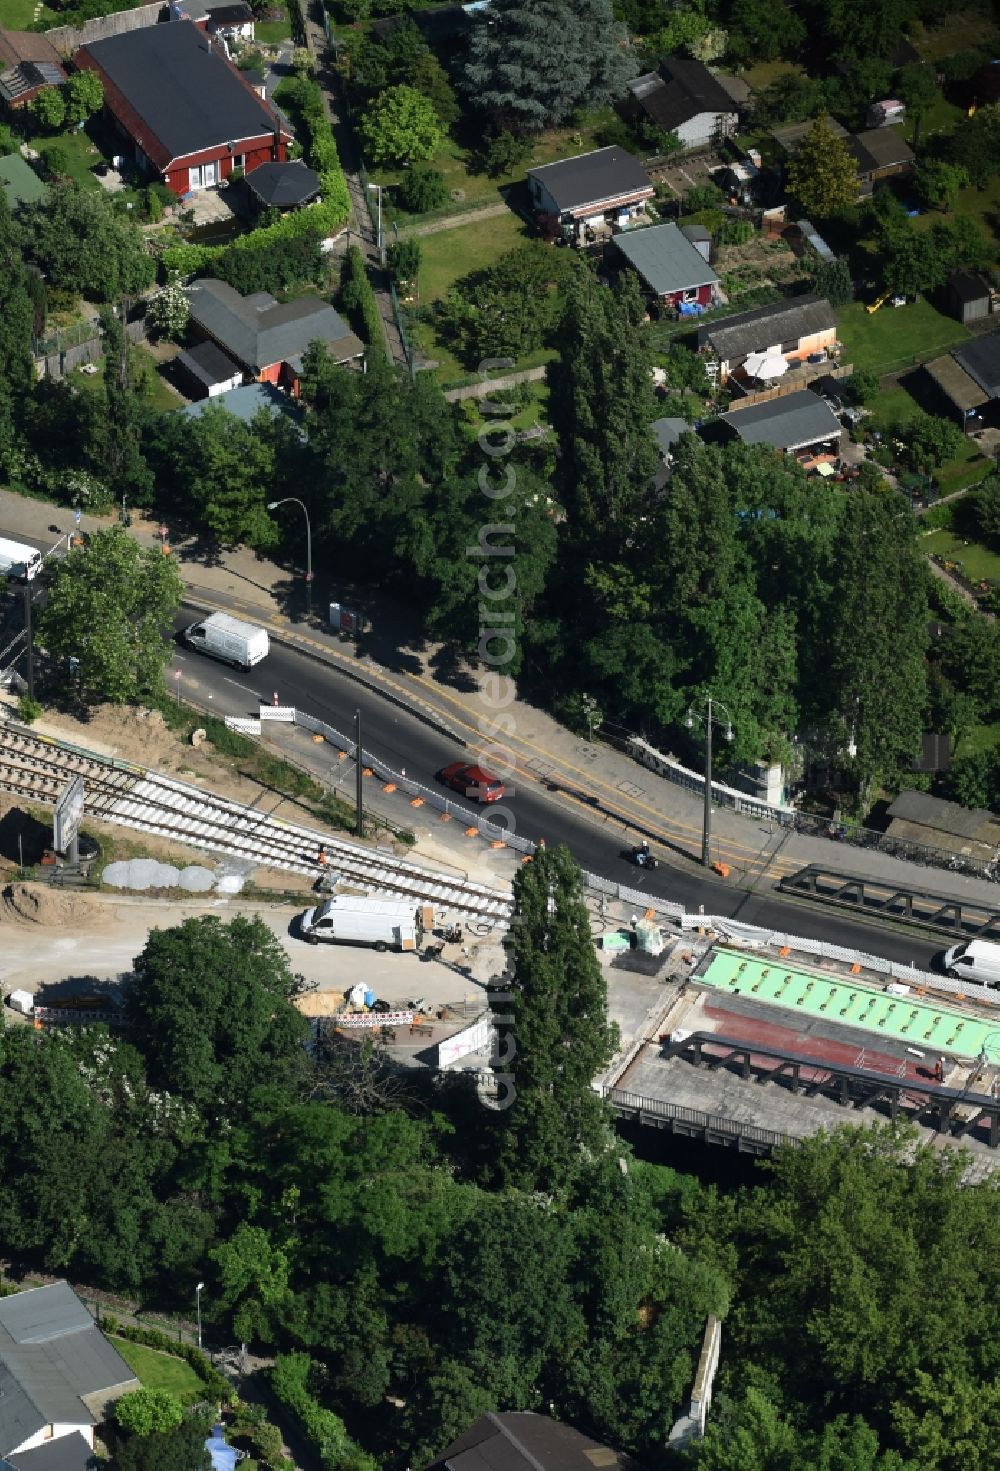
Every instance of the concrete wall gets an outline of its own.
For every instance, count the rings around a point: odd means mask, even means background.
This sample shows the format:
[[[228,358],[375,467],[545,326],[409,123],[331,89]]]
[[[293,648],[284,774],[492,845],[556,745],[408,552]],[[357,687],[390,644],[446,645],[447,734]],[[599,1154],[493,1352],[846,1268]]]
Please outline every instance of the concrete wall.
[[[61,54],[70,55],[80,46],[156,24],[167,16],[167,7],[160,2],[92,19],[79,28],[68,26],[55,27],[45,32],[46,37]]]

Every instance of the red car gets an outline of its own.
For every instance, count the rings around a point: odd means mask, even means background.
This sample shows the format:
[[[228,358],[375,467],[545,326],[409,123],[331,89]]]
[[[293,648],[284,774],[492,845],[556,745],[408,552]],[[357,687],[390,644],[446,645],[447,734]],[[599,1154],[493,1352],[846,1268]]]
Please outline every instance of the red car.
[[[456,791],[469,799],[483,803],[491,803],[504,799],[505,789],[503,782],[493,774],[478,766],[455,762],[442,769],[439,773],[439,779]]]

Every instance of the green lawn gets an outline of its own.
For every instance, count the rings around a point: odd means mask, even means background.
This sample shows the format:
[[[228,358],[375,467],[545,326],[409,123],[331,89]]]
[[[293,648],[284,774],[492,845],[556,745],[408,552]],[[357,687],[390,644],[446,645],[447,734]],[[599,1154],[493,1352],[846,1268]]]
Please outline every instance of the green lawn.
[[[1000,744],[1000,721],[998,723],[979,725],[973,727],[962,735],[955,752],[955,756],[967,756],[975,754],[980,751],[991,750]]]
[[[40,153],[49,145],[58,145],[67,155],[69,177],[84,187],[90,189],[100,189],[101,185],[92,170],[103,161],[102,154],[86,131],[75,131],[36,135],[31,138],[31,147]]]
[[[530,236],[529,228],[516,214],[508,213],[420,237],[422,260],[420,271],[420,300],[425,303],[443,298],[457,279],[494,263],[498,257]]]
[[[976,483],[992,468],[993,461],[984,456],[975,440],[966,437],[960,453],[933,473],[942,498]],[[865,427],[877,428],[886,433],[902,427],[920,410],[920,406],[904,387],[896,385],[881,392],[873,404],[871,417],[865,421]]]
[[[962,324],[940,312],[927,301],[921,299],[897,310],[888,303],[872,315],[867,312],[865,304],[854,302],[838,311],[838,335],[845,347],[845,359],[856,367],[872,368],[880,374],[902,369],[918,361],[925,361],[966,340],[970,334]]]
[[[255,41],[267,45],[273,45],[292,38],[291,24],[286,11],[284,18],[279,21],[256,21],[254,29]]]
[[[205,1386],[192,1367],[184,1360],[113,1335],[110,1340],[120,1355],[129,1365],[145,1387],[170,1391],[185,1403],[194,1403],[205,1398]]]
[[[949,530],[939,529],[919,537],[919,548],[928,555],[933,554],[959,564],[964,575],[970,582],[995,581],[1000,585],[1000,555],[977,543],[969,541]]]
[[[168,412],[181,406],[185,402],[160,374],[155,360],[147,348],[138,343],[133,349],[137,373],[137,382],[144,386],[149,405],[158,412]],[[95,374],[84,374],[77,368],[68,375],[69,381],[84,391],[104,395],[103,364],[98,362],[99,371]]]

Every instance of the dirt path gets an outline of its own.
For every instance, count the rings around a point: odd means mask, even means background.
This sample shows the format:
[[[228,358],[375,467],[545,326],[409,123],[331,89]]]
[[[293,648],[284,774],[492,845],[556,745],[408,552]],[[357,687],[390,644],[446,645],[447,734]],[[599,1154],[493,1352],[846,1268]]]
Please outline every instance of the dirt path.
[[[509,207],[503,200],[477,209],[471,209],[417,226],[409,227],[400,231],[400,237],[419,237],[457,228],[476,222],[510,213]]]

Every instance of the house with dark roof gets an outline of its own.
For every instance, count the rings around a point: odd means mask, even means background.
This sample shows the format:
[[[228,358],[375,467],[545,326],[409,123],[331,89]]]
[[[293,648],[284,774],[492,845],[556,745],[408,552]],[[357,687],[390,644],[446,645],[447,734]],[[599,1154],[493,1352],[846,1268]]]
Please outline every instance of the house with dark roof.
[[[641,75],[628,83],[628,96],[621,109],[627,119],[647,121],[667,132],[675,133],[686,149],[705,147],[736,132],[739,121],[739,109],[730,92],[701,61],[673,56],[664,60],[657,71]]]
[[[812,295],[803,295],[712,321],[699,328],[698,349],[717,363],[717,380],[721,386],[741,369],[752,353],[783,358],[791,365],[828,352],[836,342],[836,317],[828,300]]]
[[[7,110],[16,111],[25,107],[46,88],[64,86],[68,80],[58,53],[46,36],[37,33],[19,32],[0,28],[0,101]]]
[[[103,1419],[108,1406],[125,1392],[139,1388],[139,1380],[106,1338],[68,1283],[61,1282],[0,1298],[0,1454],[20,1471],[65,1471],[78,1471],[80,1454],[93,1452],[94,1427]]]
[[[426,1471],[628,1471],[632,1464],[627,1456],[593,1440],[570,1426],[535,1412],[491,1412],[482,1416],[462,1435],[438,1455]]]
[[[34,1448],[11,1456],[4,1460],[0,1460],[0,1471],[97,1471],[104,1463],[97,1459],[87,1441],[78,1430],[71,1434],[60,1436]]]
[[[340,364],[358,363],[364,356],[364,345],[329,303],[310,293],[280,304],[266,291],[245,298],[227,284],[209,277],[196,281],[189,290],[190,326],[197,335],[210,341],[240,368],[248,381],[269,382],[297,394],[303,355],[313,342],[321,343]]]
[[[613,252],[637,273],[647,293],[671,308],[705,309],[720,301],[721,284],[717,275],[695,244],[673,222],[625,232],[613,238]]]
[[[199,399],[220,397],[243,384],[243,369],[211,340],[205,340],[179,353],[175,361],[177,370],[182,373]]]
[[[248,192],[260,208],[274,208],[282,211],[299,208],[316,199],[320,192],[319,176],[300,159],[281,163],[271,163],[260,165],[246,181]]]
[[[550,236],[560,235],[581,243],[606,229],[613,222],[622,228],[644,212],[646,202],[654,197],[654,187],[646,169],[632,154],[616,145],[530,169],[527,175],[530,197],[539,223]]]
[[[135,161],[144,174],[161,179],[178,196],[220,184],[237,167],[247,175],[266,162],[283,162],[292,134],[286,123],[257,95],[226,56],[221,43],[186,20],[139,29],[85,45],[74,56],[78,67],[95,71],[103,82],[106,112],[120,135],[129,141]]]
[[[828,403],[807,389],[802,389],[723,414],[717,422],[724,426],[725,438],[738,439],[747,444],[765,444],[783,452],[801,454],[808,451],[808,459],[832,458],[840,452],[843,429]]]
[[[884,126],[870,129],[846,137],[846,146],[857,164],[860,197],[870,196],[876,184],[888,178],[910,173],[913,167],[915,155],[897,128]]]
[[[990,334],[970,341],[955,349],[951,353],[924,365],[924,380],[944,412],[954,414],[964,429],[1000,425],[1000,336]]]
[[[944,289],[944,302],[946,310],[964,324],[987,317],[991,313],[994,294],[987,279],[977,272],[955,270],[950,275]]]

